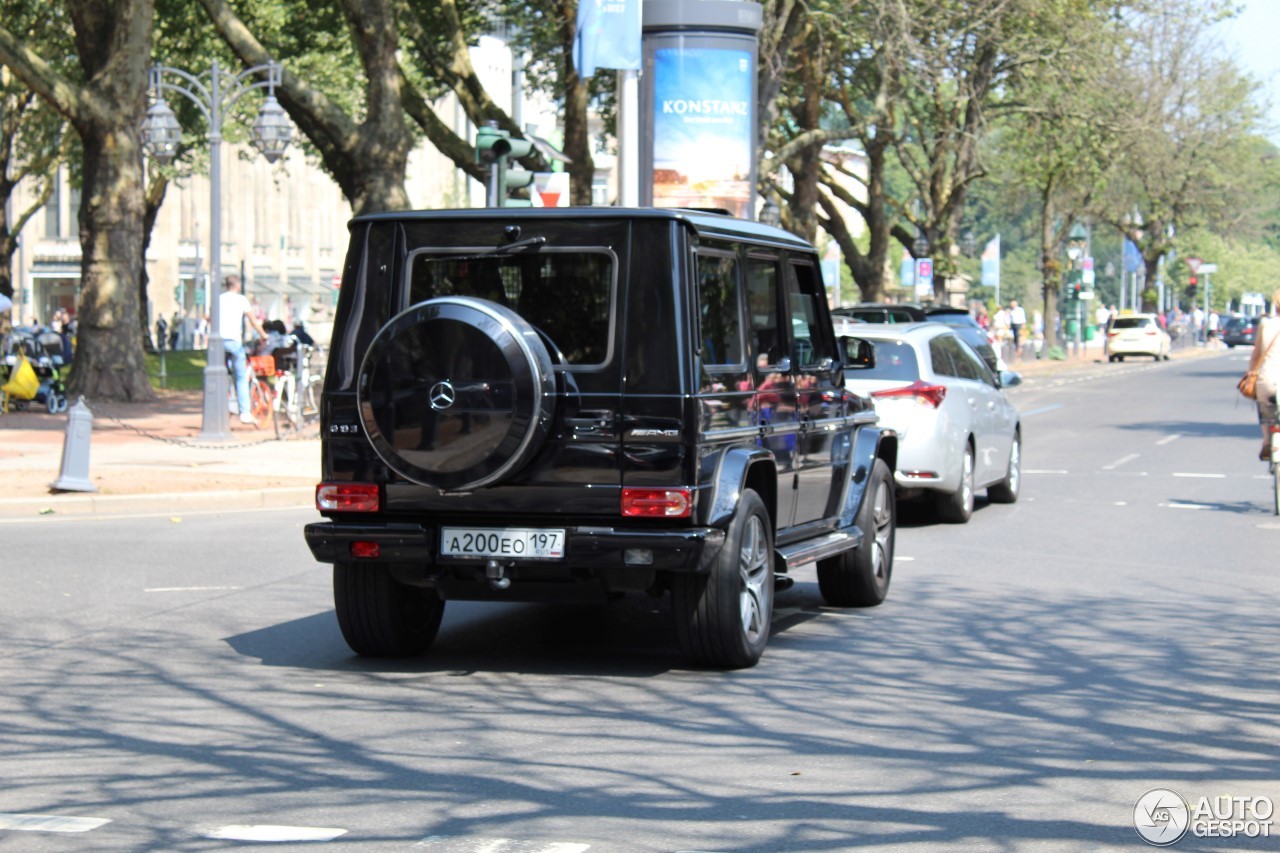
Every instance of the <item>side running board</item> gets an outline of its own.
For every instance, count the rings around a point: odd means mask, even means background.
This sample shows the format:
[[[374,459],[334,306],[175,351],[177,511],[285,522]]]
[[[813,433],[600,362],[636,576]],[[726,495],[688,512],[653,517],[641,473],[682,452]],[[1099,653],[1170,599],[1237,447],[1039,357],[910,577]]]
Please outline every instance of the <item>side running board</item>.
[[[854,525],[816,538],[802,541],[794,544],[778,547],[776,553],[783,565],[775,570],[782,572],[788,572],[801,565],[817,560],[827,558],[858,547],[862,543],[863,535],[858,526]]]

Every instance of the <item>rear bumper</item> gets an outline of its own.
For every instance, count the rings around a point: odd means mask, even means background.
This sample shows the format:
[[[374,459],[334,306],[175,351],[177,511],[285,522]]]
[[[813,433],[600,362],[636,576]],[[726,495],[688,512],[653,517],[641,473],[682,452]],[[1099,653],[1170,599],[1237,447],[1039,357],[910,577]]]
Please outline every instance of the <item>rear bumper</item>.
[[[561,560],[497,560],[504,565],[533,567],[543,574],[556,574],[560,569],[567,577],[581,575],[584,571],[594,574],[642,569],[689,573],[706,572],[724,544],[725,532],[719,528],[639,529],[585,525],[566,528],[565,558]],[[439,535],[437,526],[410,522],[327,521],[307,524],[304,536],[316,560],[326,563],[355,563],[412,564],[448,569],[483,569],[488,561],[483,558],[442,557],[438,555]],[[352,545],[357,542],[378,544],[378,557],[352,557]]]

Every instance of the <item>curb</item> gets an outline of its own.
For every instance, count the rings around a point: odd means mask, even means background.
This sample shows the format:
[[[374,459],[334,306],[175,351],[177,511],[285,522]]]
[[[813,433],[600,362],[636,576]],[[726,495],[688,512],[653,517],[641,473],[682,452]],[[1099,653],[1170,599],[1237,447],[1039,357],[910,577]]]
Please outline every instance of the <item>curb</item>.
[[[184,512],[236,512],[259,509],[314,508],[314,487],[279,487],[281,488],[122,495],[73,494],[53,494],[38,498],[0,499],[0,522],[29,521],[35,518],[64,518],[97,515],[121,515],[144,514],[179,515]]]

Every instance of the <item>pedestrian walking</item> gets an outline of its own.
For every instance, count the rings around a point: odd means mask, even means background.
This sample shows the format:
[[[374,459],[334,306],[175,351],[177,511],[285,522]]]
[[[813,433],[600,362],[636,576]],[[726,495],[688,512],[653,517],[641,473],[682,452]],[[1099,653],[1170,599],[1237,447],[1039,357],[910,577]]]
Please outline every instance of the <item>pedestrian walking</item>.
[[[219,297],[219,334],[223,341],[225,351],[232,360],[238,413],[241,422],[256,425],[256,420],[250,410],[248,365],[244,339],[244,326],[246,322],[264,339],[267,333],[253,311],[250,302],[241,292],[241,279],[237,274],[227,275],[224,281],[224,291]]]
[[[1022,331],[1027,322],[1027,316],[1024,309],[1020,306],[1016,300],[1011,300],[1009,310],[1009,319],[1012,341],[1016,356],[1021,359]]]

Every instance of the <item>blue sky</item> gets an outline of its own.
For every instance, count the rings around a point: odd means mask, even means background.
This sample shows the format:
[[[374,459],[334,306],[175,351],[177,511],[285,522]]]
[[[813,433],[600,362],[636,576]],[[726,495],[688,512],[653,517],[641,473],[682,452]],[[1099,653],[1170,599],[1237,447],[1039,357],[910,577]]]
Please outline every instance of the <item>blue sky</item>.
[[[1271,101],[1267,115],[1269,137],[1280,145],[1280,99],[1276,96],[1280,83],[1280,51],[1276,42],[1280,37],[1280,0],[1244,0],[1241,4],[1244,8],[1240,15],[1223,25],[1222,44],[1241,67],[1262,84],[1262,91]]]

